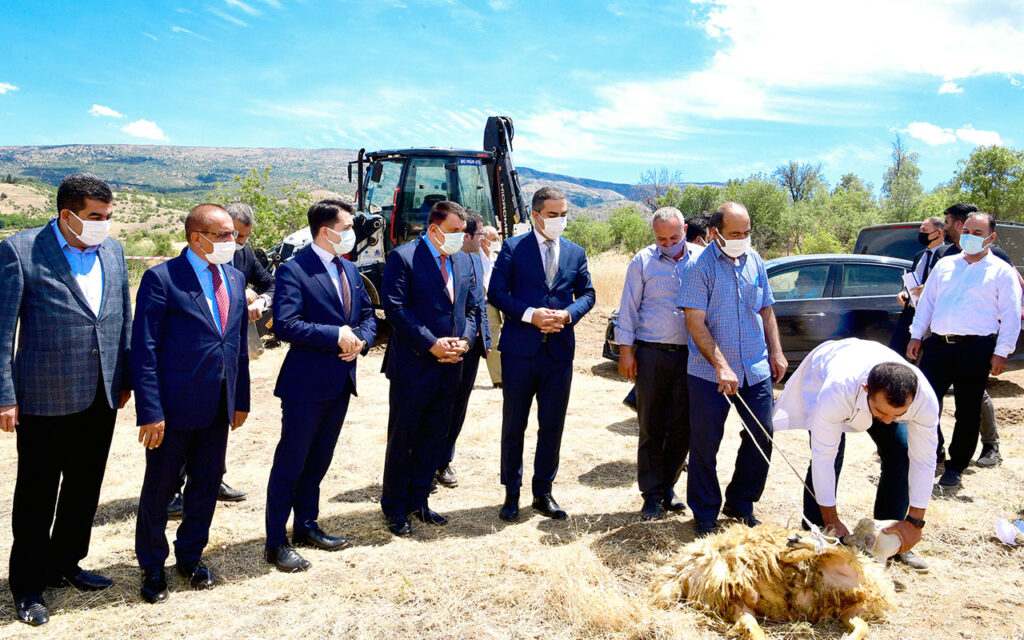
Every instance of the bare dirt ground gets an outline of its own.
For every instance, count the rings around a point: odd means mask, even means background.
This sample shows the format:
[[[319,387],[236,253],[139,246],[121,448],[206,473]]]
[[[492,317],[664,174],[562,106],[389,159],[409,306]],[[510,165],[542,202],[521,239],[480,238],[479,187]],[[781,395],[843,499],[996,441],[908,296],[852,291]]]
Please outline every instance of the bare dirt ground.
[[[172,571],[170,600],[155,606],[141,602],[133,545],[136,506],[143,473],[143,448],[138,444],[132,404],[120,414],[86,567],[114,578],[113,589],[91,594],[65,589],[46,591],[53,620],[40,630],[16,623],[10,599],[0,598],[0,638],[304,638],[531,639],[722,638],[727,626],[685,605],[666,612],[645,605],[646,586],[662,560],[693,537],[689,513],[652,523],[640,523],[635,461],[638,426],[634,414],[620,404],[629,387],[600,356],[605,322],[617,295],[613,279],[622,262],[593,265],[602,303],[578,328],[579,349],[555,495],[571,516],[566,523],[541,518],[524,503],[520,523],[508,524],[496,518],[503,496],[498,474],[501,397],[482,366],[454,463],[461,484],[433,495],[432,506],[452,519],[449,527],[429,528],[415,523],[413,536],[397,540],[386,531],[378,504],[385,446],[388,382],[379,372],[382,352],[378,349],[359,362],[360,395],[351,406],[331,468],[322,485],[320,523],[327,532],[346,535],[354,547],[337,553],[302,551],[314,566],[306,574],[285,576],[262,561],[265,488],[280,427],[280,404],[271,394],[285,348],[270,350],[252,364],[254,409],[246,425],[230,437],[227,482],[250,493],[246,502],[218,506],[206,556],[219,584],[209,592],[191,592]],[[872,638],[1020,638],[1024,632],[1024,550],[1007,549],[994,540],[992,525],[997,517],[1016,518],[1024,505],[1024,372],[1015,372],[990,385],[999,416],[1004,464],[994,470],[969,469],[959,495],[934,500],[928,510],[926,535],[917,550],[933,564],[929,575],[917,575],[898,565],[889,570],[898,587],[897,608],[887,621],[872,624]],[[852,436],[838,495],[849,523],[870,513],[879,467],[870,437]],[[776,454],[758,514],[763,520],[796,526],[800,482]],[[15,474],[15,438],[4,434],[0,446],[0,559],[10,553],[10,513]],[[766,622],[770,637],[791,639],[840,638],[841,627]],[[740,426],[733,413],[718,462],[723,483],[731,476]],[[809,449],[804,433],[780,433],[777,446],[805,469]],[[527,438],[526,473],[531,473],[535,425]],[[947,410],[944,420],[948,434],[953,420]],[[685,474],[676,489],[685,493]]]

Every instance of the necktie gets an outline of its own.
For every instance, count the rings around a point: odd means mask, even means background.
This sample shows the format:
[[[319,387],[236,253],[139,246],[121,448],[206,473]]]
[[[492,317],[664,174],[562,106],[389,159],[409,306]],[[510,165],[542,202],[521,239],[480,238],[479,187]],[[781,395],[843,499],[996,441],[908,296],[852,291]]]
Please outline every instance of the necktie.
[[[922,258],[922,260],[924,263],[924,267],[921,280],[922,286],[926,281],[932,267],[932,259],[935,253],[931,250],[927,250],[925,254]]]
[[[547,285],[551,288],[557,272],[557,262],[555,258],[554,245],[554,241],[550,240],[546,240],[544,243],[546,248],[545,263],[545,273]]]
[[[349,315],[351,307],[351,294],[349,284],[346,276],[343,267],[340,257],[335,257],[332,261],[336,268],[338,273],[339,285],[343,306],[343,314],[346,318]]]
[[[447,264],[448,256],[440,253],[440,268],[446,291],[450,300],[454,301],[454,295],[452,283],[450,281],[447,270]]]
[[[229,301],[227,289],[216,265],[210,264],[208,267],[212,275],[214,294],[220,326],[221,334],[226,332],[229,307]]]

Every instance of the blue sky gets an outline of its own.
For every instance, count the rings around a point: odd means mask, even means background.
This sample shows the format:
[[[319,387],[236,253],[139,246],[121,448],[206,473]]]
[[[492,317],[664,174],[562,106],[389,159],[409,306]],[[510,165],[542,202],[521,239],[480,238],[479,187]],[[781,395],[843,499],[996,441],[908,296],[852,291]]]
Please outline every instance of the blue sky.
[[[982,2],[864,0],[860,2],[707,0],[697,2],[465,0],[206,0],[199,2],[65,0],[4,3],[0,11],[0,145],[90,143],[118,143],[248,147],[383,148],[398,146],[479,147],[487,114],[511,114],[516,124],[516,161],[523,166],[591,178],[633,183],[647,167],[680,170],[687,181],[716,181],[771,170],[787,160],[821,162],[831,183],[850,170],[878,187],[897,133],[919,154],[926,189],[947,180],[978,143],[1024,147],[1024,0],[989,0]]]

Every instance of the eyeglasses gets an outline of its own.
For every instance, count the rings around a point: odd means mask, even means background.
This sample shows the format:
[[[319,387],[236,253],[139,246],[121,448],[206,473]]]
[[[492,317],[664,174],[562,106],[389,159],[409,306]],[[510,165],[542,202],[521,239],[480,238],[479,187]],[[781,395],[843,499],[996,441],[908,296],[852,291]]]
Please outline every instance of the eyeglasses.
[[[237,230],[227,231],[219,231],[201,230],[199,232],[216,238],[221,241],[232,240],[237,239],[239,234]]]

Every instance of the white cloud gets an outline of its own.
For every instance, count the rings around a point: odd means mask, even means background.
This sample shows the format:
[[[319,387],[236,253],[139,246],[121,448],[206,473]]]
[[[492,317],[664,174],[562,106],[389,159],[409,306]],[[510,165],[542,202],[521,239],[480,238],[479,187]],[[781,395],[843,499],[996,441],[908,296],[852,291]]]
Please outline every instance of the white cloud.
[[[0,82],[0,95],[5,94],[10,91],[16,91],[20,88],[12,84],[4,82]]]
[[[151,121],[141,119],[131,122],[120,129],[125,132],[134,137],[154,140],[167,141],[168,138],[157,124]]]
[[[933,124],[925,122],[911,122],[903,132],[932,146],[955,142],[957,137],[950,128],[943,128]]]
[[[965,125],[964,127],[956,130],[956,135],[962,140],[978,146],[1003,145],[1003,143],[1000,135],[994,131],[978,130],[974,129],[972,125]]]
[[[945,81],[940,87],[938,91],[939,94],[960,94],[964,91],[962,87],[958,86],[956,82],[952,81]]]
[[[155,36],[147,32],[141,32],[142,34],[143,35],[155,41],[156,41],[160,40]]]
[[[277,0],[257,0],[276,9],[281,9],[282,7],[281,3]]]
[[[225,0],[225,4],[230,7],[239,9],[251,16],[255,16],[261,13],[259,10],[240,0]]]
[[[94,104],[87,113],[95,117],[100,117],[123,118],[124,115],[111,108],[102,105]]]
[[[210,12],[219,17],[238,26],[246,27],[249,26],[246,22],[238,18],[213,7],[208,7]]]
[[[207,42],[212,42],[210,39],[183,27],[177,26],[175,25],[171,27],[171,31],[175,33],[182,33],[186,34],[191,35]]]
[[[500,11],[510,9],[513,5],[515,0],[488,0],[488,5],[492,10],[496,11]]]

